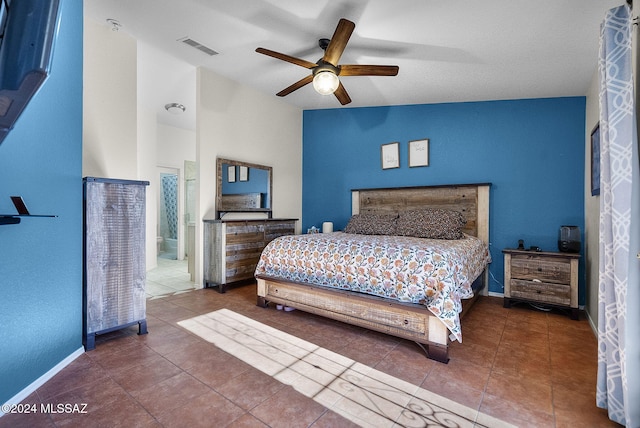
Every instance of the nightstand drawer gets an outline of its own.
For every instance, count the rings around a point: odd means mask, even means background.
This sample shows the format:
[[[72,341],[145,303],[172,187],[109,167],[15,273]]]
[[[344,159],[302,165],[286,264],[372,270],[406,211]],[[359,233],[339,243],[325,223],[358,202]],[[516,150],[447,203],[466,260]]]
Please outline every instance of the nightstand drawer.
[[[557,259],[546,257],[542,257],[534,255],[513,255],[511,259],[511,277],[519,279],[530,280],[536,279],[545,282],[564,284],[571,284],[571,265],[569,260]]]
[[[510,291],[511,297],[525,299],[545,303],[567,306],[571,306],[571,286],[569,285],[515,279],[511,279],[510,284]]]

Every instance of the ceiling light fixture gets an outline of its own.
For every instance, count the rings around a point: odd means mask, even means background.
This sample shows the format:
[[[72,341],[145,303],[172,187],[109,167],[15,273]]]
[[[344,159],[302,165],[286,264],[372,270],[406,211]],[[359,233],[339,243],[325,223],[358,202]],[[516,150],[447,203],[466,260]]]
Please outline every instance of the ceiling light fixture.
[[[165,105],[165,108],[169,113],[177,115],[182,113],[186,110],[185,106],[179,103],[169,103]]]
[[[337,89],[340,83],[337,75],[331,71],[327,70],[323,70],[315,74],[313,81],[313,86],[316,91],[320,94],[325,95],[330,95],[334,93]]]
[[[313,74],[313,88],[318,93],[322,95],[330,95],[334,93],[340,84],[340,79],[338,79],[338,76],[335,71],[328,67],[324,67],[320,66]]]

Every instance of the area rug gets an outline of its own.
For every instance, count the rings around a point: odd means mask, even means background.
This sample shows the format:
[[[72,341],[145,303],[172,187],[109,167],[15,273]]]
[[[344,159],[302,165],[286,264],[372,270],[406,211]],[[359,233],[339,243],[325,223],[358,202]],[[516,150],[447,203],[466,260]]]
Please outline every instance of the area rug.
[[[353,422],[363,427],[379,428],[384,427],[513,427],[511,425],[412,384],[379,371],[338,354],[227,309],[223,309],[179,322],[178,324],[228,353],[260,370]]]

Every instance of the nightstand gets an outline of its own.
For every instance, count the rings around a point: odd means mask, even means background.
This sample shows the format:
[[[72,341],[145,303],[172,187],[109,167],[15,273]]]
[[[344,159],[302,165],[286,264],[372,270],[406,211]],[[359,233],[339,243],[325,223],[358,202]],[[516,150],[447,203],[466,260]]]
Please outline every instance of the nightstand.
[[[578,263],[580,255],[575,253],[545,252],[510,249],[504,249],[504,307],[509,308],[512,302],[526,302],[571,310],[571,318],[578,320]]]

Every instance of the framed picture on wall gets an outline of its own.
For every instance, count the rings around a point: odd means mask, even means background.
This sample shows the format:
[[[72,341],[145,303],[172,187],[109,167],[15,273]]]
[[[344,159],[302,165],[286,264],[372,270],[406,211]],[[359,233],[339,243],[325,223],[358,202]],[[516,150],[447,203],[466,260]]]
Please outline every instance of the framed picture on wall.
[[[409,141],[408,159],[409,163],[409,167],[416,167],[429,166],[429,139],[424,139],[420,140]]]
[[[399,159],[399,145],[398,141],[393,143],[383,144],[381,147],[381,161],[382,169],[399,168],[400,164]]]
[[[600,128],[598,123],[595,127],[591,133],[591,192],[592,196],[600,195]]]
[[[243,182],[244,181],[248,181],[249,179],[249,168],[246,166],[239,166],[239,181]]]
[[[236,181],[236,166],[228,166],[227,171],[227,181],[231,183]]]

